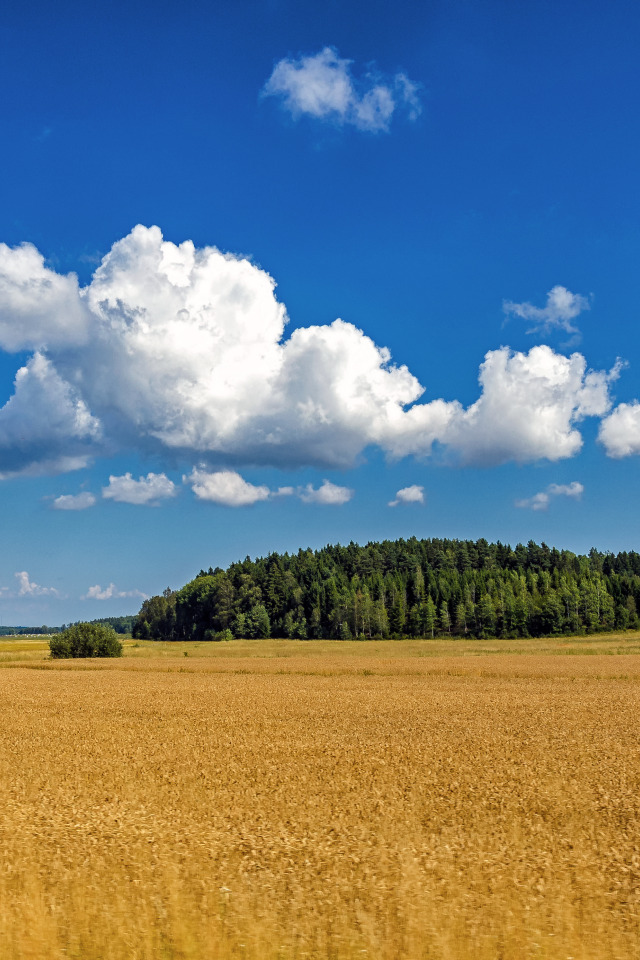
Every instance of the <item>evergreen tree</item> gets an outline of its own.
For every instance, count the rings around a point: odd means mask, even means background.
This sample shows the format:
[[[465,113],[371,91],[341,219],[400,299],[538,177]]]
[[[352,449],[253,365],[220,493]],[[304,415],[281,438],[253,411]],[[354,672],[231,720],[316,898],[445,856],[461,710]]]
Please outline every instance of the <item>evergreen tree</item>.
[[[393,602],[388,614],[389,620],[389,628],[392,634],[399,636],[403,633],[405,626],[405,601],[403,593],[399,590],[396,590]]]
[[[440,606],[438,620],[439,628],[441,632],[448,635],[451,630],[451,625],[449,611],[447,603],[443,600]]]
[[[436,625],[436,606],[430,594],[427,598],[425,605],[424,618],[424,624],[425,634],[433,639]]]
[[[456,606],[455,619],[455,631],[458,636],[464,636],[467,632],[466,611],[464,602],[460,601]]]

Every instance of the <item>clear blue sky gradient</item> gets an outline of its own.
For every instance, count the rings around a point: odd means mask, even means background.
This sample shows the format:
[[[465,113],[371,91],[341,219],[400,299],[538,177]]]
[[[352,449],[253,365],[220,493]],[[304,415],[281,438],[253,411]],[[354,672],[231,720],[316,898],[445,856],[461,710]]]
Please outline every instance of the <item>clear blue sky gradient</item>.
[[[555,2],[329,2],[314,4],[280,0],[220,0],[216,3],[118,2],[103,6],[63,1],[5,8],[0,17],[0,243],[33,243],[59,273],[76,272],[85,285],[102,257],[137,224],[159,225],[166,239],[246,255],[273,277],[290,319],[286,332],[343,318],[390,351],[425,387],[424,399],[458,400],[465,406],[479,398],[478,370],[487,351],[506,345],[521,352],[543,342],[564,356],[577,349],[594,370],[610,369],[619,356],[627,363],[611,390],[613,404],[639,398],[640,104],[640,9],[635,3]],[[344,505],[321,505],[283,496],[237,509],[197,499],[182,478],[198,462],[120,450],[72,473],[1,480],[0,622],[53,623],[136,611],[140,596],[83,599],[91,586],[148,594],[180,586],[202,568],[283,549],[414,536],[540,541],[578,551],[640,549],[637,457],[611,458],[597,441],[598,420],[589,418],[577,425],[585,443],[571,458],[487,466],[446,466],[441,457],[388,460],[379,448],[368,448],[352,469],[237,467],[252,484],[317,486],[326,478],[355,492]],[[416,121],[395,115],[387,132],[374,133],[310,116],[292,117],[277,98],[260,95],[278,60],[316,54],[326,46],[333,46],[361,77],[372,64],[387,78],[401,70],[419,86],[422,112]],[[576,319],[582,337],[572,345],[564,331],[527,333],[530,323],[502,313],[504,299],[542,306],[554,284],[591,299],[591,308]],[[178,485],[178,495],[154,507],[109,501],[99,496],[109,477],[164,472]],[[546,512],[514,505],[554,484],[582,483],[583,497],[552,496]],[[30,353],[0,353],[2,403],[11,398],[15,373]],[[80,511],[52,510],[53,498],[85,490],[97,496],[95,507]],[[399,488],[422,485],[426,503],[388,506]],[[18,592],[20,571],[28,571],[29,582],[59,593]]]

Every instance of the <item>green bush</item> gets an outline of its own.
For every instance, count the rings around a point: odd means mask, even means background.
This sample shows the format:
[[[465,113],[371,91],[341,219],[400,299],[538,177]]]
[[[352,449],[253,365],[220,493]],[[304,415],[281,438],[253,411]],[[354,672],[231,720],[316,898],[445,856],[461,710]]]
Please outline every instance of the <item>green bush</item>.
[[[229,641],[233,639],[233,634],[230,629],[227,628],[219,631],[208,629],[204,631],[203,639],[207,641]]]
[[[55,659],[64,658],[116,657],[122,656],[123,646],[114,629],[109,626],[93,623],[80,623],[72,626],[49,640],[50,656]]]

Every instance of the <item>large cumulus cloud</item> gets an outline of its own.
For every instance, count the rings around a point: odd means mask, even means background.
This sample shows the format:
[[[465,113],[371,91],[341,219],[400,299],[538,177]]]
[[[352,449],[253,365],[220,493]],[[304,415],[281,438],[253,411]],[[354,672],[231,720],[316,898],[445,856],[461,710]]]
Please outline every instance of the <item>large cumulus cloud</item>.
[[[567,358],[544,346],[517,354],[504,347],[488,353],[480,370],[480,398],[466,409],[456,400],[435,399],[419,403],[424,388],[405,366],[393,366],[389,352],[346,321],[298,329],[285,339],[286,311],[275,295],[275,280],[251,262],[210,247],[197,250],[189,240],[179,245],[164,241],[159,228],[138,226],[110,250],[88,286],[81,288],[73,275],[61,276],[50,270],[34,247],[0,248],[0,346],[7,351],[37,350],[17,376],[15,394],[0,411],[0,472],[70,469],[84,464],[89,456],[130,448],[145,449],[166,458],[214,465],[265,464],[282,467],[305,465],[344,467],[351,465],[368,445],[378,445],[391,457],[430,455],[435,444],[458,462],[488,464],[569,457],[578,451],[583,441],[576,425],[586,416],[602,416],[610,409],[609,384],[618,372],[589,372],[580,353]]]
[[[610,409],[609,384],[619,376],[619,364],[608,372],[587,371],[585,358],[579,352],[567,357],[556,353],[547,345],[531,348],[528,353],[513,353],[506,347],[488,353],[480,369],[479,379],[482,389],[480,398],[451,422],[445,440],[458,451],[464,462],[489,465],[514,460],[521,463],[540,459],[557,460],[574,456],[581,450],[583,439],[576,425],[587,416],[601,417]]]

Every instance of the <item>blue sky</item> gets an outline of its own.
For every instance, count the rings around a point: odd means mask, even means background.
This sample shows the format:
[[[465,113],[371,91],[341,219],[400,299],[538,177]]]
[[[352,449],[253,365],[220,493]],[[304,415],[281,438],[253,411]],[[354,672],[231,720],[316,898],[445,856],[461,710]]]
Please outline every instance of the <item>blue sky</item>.
[[[635,510],[640,446],[638,307],[640,252],[638,10],[635,4],[467,2],[327,2],[114,3],[104,8],[65,1],[3,11],[0,21],[0,165],[0,511],[5,542],[0,561],[0,622],[48,623],[134,612],[143,596],[181,585],[200,569],[275,550],[414,535],[546,542],[578,551],[640,549],[640,521]]]

